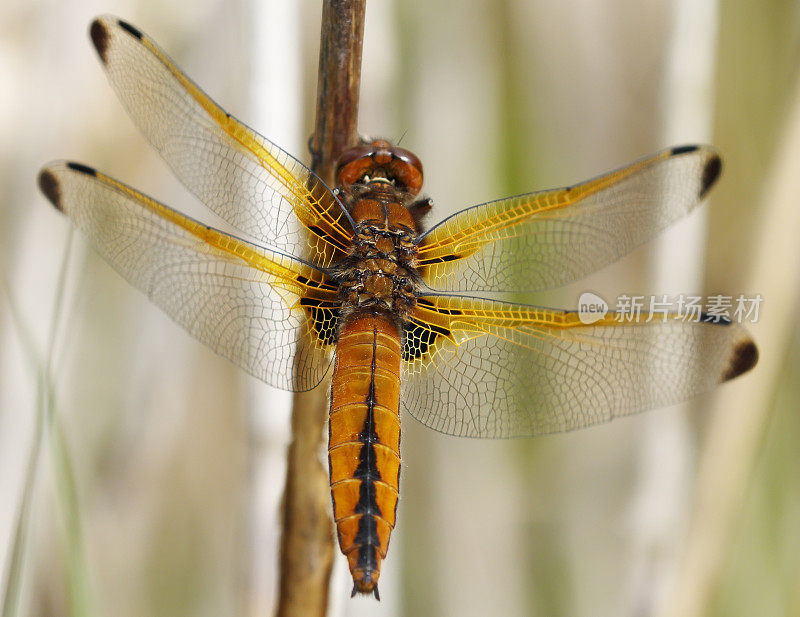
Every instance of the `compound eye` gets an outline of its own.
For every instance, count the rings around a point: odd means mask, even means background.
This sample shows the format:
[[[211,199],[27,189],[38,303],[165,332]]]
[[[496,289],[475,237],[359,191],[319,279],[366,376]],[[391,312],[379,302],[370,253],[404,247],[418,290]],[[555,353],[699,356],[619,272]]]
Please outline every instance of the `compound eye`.
[[[360,180],[373,166],[373,162],[371,156],[374,151],[373,145],[365,144],[364,145],[356,146],[347,150],[340,156],[337,167],[337,183],[340,187],[354,184]]]
[[[422,163],[416,155],[409,151],[401,148],[395,147],[393,151],[395,158],[399,159],[405,163],[414,167],[422,177],[423,171]]]
[[[421,189],[423,182],[423,170],[422,165],[418,157],[409,151],[404,149],[396,147],[392,149],[393,158],[389,166],[389,171],[394,177],[398,183],[403,185],[412,196],[418,194]]]
[[[369,156],[375,148],[370,144],[361,144],[347,149],[341,154],[337,163],[337,168],[340,170],[348,164],[358,159]]]

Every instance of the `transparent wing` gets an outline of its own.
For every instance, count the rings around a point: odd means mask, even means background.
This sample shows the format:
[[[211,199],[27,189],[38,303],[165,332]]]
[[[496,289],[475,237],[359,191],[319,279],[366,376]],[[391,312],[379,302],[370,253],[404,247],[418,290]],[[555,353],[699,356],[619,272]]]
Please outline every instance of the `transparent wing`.
[[[352,228],[344,210],[328,188],[309,169],[272,143],[225,112],[179,69],[151,39],[129,24],[114,17],[106,16],[95,19],[89,32],[113,88],[137,126],[170,166],[181,182],[212,210],[245,236],[289,254],[301,256],[324,268],[340,256],[352,235]]]
[[[311,389],[321,381],[330,365],[330,350],[335,340],[338,315],[337,287],[320,270],[275,251],[268,250],[199,223],[86,166],[58,161],[43,168],[38,184],[50,201],[70,218],[86,234],[98,251],[122,276],[145,293],[172,318],[210,348],[272,386],[293,390]]]
[[[582,324],[576,313],[459,296],[423,296],[405,327],[403,393],[406,409],[424,425],[444,433],[461,436],[498,438],[537,435],[581,428],[651,408],[679,402],[749,370],[757,361],[757,350],[744,328],[732,323],[685,322],[676,315],[642,315],[636,321],[619,323],[613,313],[591,325]]]
[[[419,266],[426,282],[433,290],[448,292],[499,292],[531,291],[557,287],[582,277],[613,262],[648,240],[693,209],[712,186],[721,171],[721,162],[714,150],[705,146],[683,146],[664,151],[588,182],[571,187],[517,196],[467,208],[436,225],[418,240]]]

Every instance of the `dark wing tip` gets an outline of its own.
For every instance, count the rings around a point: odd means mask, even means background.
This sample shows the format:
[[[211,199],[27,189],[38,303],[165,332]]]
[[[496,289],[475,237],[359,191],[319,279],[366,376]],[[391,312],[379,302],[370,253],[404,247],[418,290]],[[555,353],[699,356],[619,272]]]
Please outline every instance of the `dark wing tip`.
[[[721,158],[711,148],[706,147],[710,154],[702,171],[700,188],[698,192],[698,198],[702,199],[712,187],[720,175],[722,168]],[[669,152],[671,156],[676,156],[695,152],[701,149],[701,146],[695,145],[684,145],[671,148]]]
[[[701,200],[714,184],[720,175],[722,167],[721,158],[715,153],[706,163],[702,173],[700,190],[698,195]]]
[[[670,152],[672,155],[676,155],[688,153],[693,152],[699,149],[699,146],[695,145],[684,145],[682,146],[677,146],[672,148]]]
[[[109,27],[109,21],[115,18],[106,17],[104,18],[97,18],[93,20],[90,26],[90,37],[97,52],[104,64],[107,64],[107,54],[109,47],[111,33]],[[130,24],[120,19],[116,19],[117,25],[124,31],[139,40],[143,38],[143,33]]]
[[[87,175],[96,176],[97,174],[96,170],[88,166],[79,163],[73,162],[67,162],[67,167],[73,170]]]
[[[105,23],[100,18],[93,20],[90,26],[90,37],[95,48],[103,63],[106,64],[106,56],[110,35]]]
[[[131,35],[140,40],[143,38],[142,32],[135,27],[128,23],[120,19],[119,18],[118,23],[120,27]]]
[[[733,351],[729,365],[723,377],[723,382],[732,379],[752,369],[756,364],[758,360],[758,350],[755,344],[752,340],[748,339],[737,344]]]
[[[53,172],[48,169],[44,169],[39,174],[37,181],[39,187],[42,192],[52,204],[56,208],[60,211],[63,211],[61,203],[61,193],[59,181],[53,173]]]

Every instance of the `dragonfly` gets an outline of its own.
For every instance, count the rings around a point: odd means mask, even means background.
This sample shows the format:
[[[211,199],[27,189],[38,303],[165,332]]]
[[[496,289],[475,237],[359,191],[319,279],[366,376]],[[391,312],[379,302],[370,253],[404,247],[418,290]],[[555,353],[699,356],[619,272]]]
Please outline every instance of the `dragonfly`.
[[[750,370],[757,362],[757,347],[743,327],[726,319],[688,321],[679,313],[640,313],[625,321],[613,312],[585,324],[577,312],[498,300],[498,293],[526,293],[565,285],[614,262],[696,208],[720,176],[722,160],[711,146],[675,146],[584,183],[469,206],[427,228],[422,221],[432,208],[432,200],[419,197],[425,175],[416,155],[383,139],[366,139],[343,153],[338,161],[335,187],[328,186],[304,164],[220,108],[145,33],[114,16],[94,19],[89,35],[112,86],[134,122],[183,183],[221,222],[215,226],[198,221],[82,163],[59,161],[44,166],[37,180],[44,195],[80,229],[115,269],[201,342],[269,385],[296,392],[316,388],[330,372],[329,463],[333,513],[340,547],[348,562],[356,593],[379,595],[377,583],[396,521],[400,471],[400,408],[426,426],[445,434],[479,439],[532,436],[583,428],[648,409],[682,401]]]

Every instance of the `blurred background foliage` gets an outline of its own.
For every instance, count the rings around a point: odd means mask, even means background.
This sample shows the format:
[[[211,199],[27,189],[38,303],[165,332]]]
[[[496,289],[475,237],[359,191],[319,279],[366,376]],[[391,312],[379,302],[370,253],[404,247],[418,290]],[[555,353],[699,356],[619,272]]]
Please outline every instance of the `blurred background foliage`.
[[[674,143],[710,140],[723,152],[725,171],[707,206],[656,246],[643,248],[589,280],[543,296],[547,304],[571,307],[587,288],[613,298],[618,292],[763,294],[761,321],[752,327],[762,359],[755,372],[679,408],[661,409],[585,431],[531,440],[484,442],[442,437],[407,418],[403,428],[404,469],[399,524],[381,580],[382,603],[350,598],[344,559],[337,555],[330,615],[699,615],[735,617],[800,615],[800,337],[796,317],[800,276],[800,103],[798,81],[800,5],[788,0],[670,1],[376,0],[368,1],[360,122],[362,133],[399,139],[426,164],[426,193],[436,200],[431,222],[459,208],[500,196],[577,182]],[[35,191],[34,178],[41,163],[61,157],[87,162],[197,217],[204,212],[139,137],[106,82],[85,34],[92,16],[111,11],[149,33],[222,106],[302,159],[313,120],[320,5],[314,1],[180,0],[167,4],[150,0],[6,0],[0,7],[0,535],[4,592],[3,615],[265,615],[274,611],[278,515],[288,423],[287,397],[253,381],[191,339],[108,268]],[[710,71],[696,76],[701,56],[683,52],[686,41],[710,52]],[[671,105],[683,87],[698,90],[695,109]],[[699,256],[681,267],[678,252]]]

